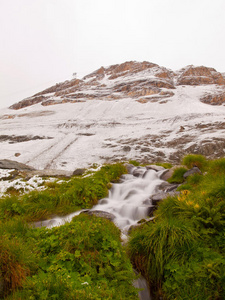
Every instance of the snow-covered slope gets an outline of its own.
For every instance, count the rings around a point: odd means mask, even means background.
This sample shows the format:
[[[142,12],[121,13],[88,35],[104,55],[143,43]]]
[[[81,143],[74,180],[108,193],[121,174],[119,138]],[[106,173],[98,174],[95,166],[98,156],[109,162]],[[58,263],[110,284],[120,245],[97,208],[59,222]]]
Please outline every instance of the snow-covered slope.
[[[39,169],[56,169],[71,170],[81,167],[87,167],[94,163],[98,163],[134,159],[148,162],[157,161],[177,161],[186,153],[200,153],[210,157],[224,156],[225,138],[225,108],[222,94],[225,92],[225,81],[221,74],[210,68],[189,66],[177,72],[172,71],[154,64],[148,63],[127,62],[123,64],[100,69],[80,80],[76,79],[59,84],[22,101],[16,104],[9,109],[0,110],[0,134],[1,159],[10,159],[25,163]],[[219,95],[221,102],[207,102],[220,105],[207,104],[199,100],[210,96],[212,100],[215,95]]]

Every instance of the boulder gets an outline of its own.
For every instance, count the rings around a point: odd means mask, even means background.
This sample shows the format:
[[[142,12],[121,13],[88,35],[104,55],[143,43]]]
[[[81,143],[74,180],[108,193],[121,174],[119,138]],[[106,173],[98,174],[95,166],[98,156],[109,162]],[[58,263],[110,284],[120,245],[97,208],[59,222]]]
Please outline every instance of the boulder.
[[[193,167],[193,168],[184,173],[183,177],[186,179],[188,176],[198,173],[198,174],[202,174],[202,173],[198,167],[196,166]]]
[[[156,194],[152,196],[151,195],[152,205],[158,205],[159,202],[165,199],[169,196],[175,196],[180,194],[180,192],[176,191],[173,191],[169,192],[163,192]]]
[[[147,165],[146,167],[147,169],[151,169],[157,171],[161,171],[165,170],[165,168],[161,166],[155,165]]]
[[[3,169],[15,169],[21,171],[30,171],[35,170],[34,168],[22,163],[20,163],[16,161],[5,159],[1,160],[0,161],[0,168]]]
[[[75,170],[72,175],[76,176],[83,175],[85,171],[85,169],[83,168],[79,168]]]

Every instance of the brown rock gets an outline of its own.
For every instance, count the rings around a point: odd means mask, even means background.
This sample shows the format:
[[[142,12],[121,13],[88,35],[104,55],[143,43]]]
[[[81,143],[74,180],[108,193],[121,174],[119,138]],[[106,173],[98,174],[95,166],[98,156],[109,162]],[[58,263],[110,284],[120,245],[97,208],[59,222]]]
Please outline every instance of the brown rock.
[[[216,71],[215,69],[202,66],[197,67],[191,66],[189,66],[189,67],[185,69],[178,79],[177,84],[180,85],[193,85],[212,84],[225,85],[225,80],[222,75],[222,74]]]
[[[221,105],[225,103],[225,91],[218,94],[216,94],[212,95],[214,94],[207,95],[201,98],[200,100],[204,103],[214,105]]]
[[[34,97],[26,99],[14,104],[8,108],[13,109],[17,110],[28,106],[29,106],[39,103],[46,99],[46,97],[42,96],[36,96],[38,97]]]

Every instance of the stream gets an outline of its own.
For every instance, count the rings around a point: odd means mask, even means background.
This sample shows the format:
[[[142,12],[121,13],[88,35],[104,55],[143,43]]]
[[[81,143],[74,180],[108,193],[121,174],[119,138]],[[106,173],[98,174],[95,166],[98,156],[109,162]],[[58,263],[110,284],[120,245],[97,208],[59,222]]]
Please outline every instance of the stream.
[[[139,220],[148,217],[153,206],[151,199],[152,195],[158,192],[158,188],[163,181],[159,177],[166,169],[158,167],[158,171],[153,169],[149,169],[145,167],[135,167],[129,165],[129,174],[122,175],[119,183],[115,183],[109,191],[108,197],[100,200],[91,210],[82,210],[63,217],[56,217],[52,219],[35,223],[35,226],[45,226],[49,228],[62,225],[66,222],[70,222],[74,216],[78,215],[84,211],[95,214],[100,214],[112,220],[120,229],[122,233],[121,237],[124,243],[127,239],[127,236],[130,226],[135,226]],[[153,300],[150,295],[147,284],[144,278],[141,277],[133,284],[137,287],[145,289],[139,293],[139,299],[144,300]]]

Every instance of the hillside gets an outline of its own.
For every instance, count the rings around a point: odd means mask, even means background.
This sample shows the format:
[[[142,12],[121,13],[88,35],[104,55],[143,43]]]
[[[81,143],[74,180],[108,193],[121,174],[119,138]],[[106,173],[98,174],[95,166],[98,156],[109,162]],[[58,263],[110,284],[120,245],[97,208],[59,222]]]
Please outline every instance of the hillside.
[[[94,163],[99,163],[133,159],[144,161],[166,161],[177,162],[184,154],[191,153],[202,154],[209,158],[220,157],[224,156],[225,140],[225,122],[224,118],[225,106],[225,82],[224,75],[211,68],[188,66],[176,72],[149,62],[127,62],[122,64],[108,67],[103,67],[81,79],[75,79],[57,84],[33,96],[16,103],[9,108],[0,110],[0,134],[1,159],[9,159],[28,164],[37,169],[50,169],[73,170],[79,167],[87,167]]]

